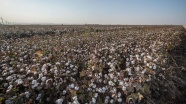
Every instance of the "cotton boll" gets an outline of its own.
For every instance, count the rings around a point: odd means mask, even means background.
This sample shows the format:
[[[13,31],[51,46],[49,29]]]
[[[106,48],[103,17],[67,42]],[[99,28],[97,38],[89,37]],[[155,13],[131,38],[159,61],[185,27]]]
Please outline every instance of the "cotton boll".
[[[73,83],[69,85],[70,88],[74,88],[74,84]]]
[[[138,72],[140,69],[140,67],[135,67],[135,71]]]
[[[24,84],[23,83],[22,79],[17,79],[16,81],[18,85]]]
[[[151,65],[148,67],[151,69],[154,67]]]
[[[70,64],[68,63],[64,64],[67,66]]]
[[[131,70],[131,68],[127,68],[126,70],[128,71],[128,75],[132,75]]]
[[[56,100],[56,104],[62,104],[63,103],[63,99],[61,98]]]
[[[34,83],[36,84],[32,85],[32,89],[36,89],[34,88],[38,87],[39,83]]]
[[[7,69],[12,70],[13,70],[13,67],[10,67]]]
[[[14,70],[10,70],[10,74],[13,74],[14,72]]]
[[[12,76],[8,76],[6,79],[6,80],[10,81],[14,78]]]
[[[96,100],[93,96],[92,100],[92,104],[93,102],[95,104],[96,102]]]
[[[27,98],[29,98],[30,97],[30,93],[27,91],[24,93]]]
[[[155,63],[153,66],[154,71],[155,70],[157,69],[157,65]]]
[[[37,71],[34,71],[34,75],[37,75]]]
[[[59,74],[58,73],[58,70],[56,68],[54,71],[55,75]]]
[[[27,74],[31,73],[31,70],[27,70]]]
[[[12,103],[14,102],[9,99],[5,101],[5,104],[14,104]]]
[[[68,70],[65,72],[68,74],[71,72]]]
[[[101,83],[102,81],[102,79],[99,79],[98,82]]]
[[[96,99],[98,97],[98,93],[95,93],[94,96]]]
[[[108,98],[107,100],[106,98],[104,101],[105,104],[108,104],[109,102]]]
[[[115,100],[111,99],[110,102],[112,104],[114,101]]]
[[[145,59],[144,61],[145,65],[147,62]]]
[[[60,62],[56,62],[56,65],[60,65]]]
[[[96,88],[96,84],[93,84],[93,86],[91,86],[95,89]]]
[[[36,59],[33,59],[33,62],[36,62]]]
[[[131,63],[132,64],[134,65],[135,64],[135,60],[132,60]]]
[[[63,90],[63,95],[67,94],[66,93],[66,90]]]
[[[79,104],[78,100],[74,100],[73,103],[74,104]]]
[[[146,69],[145,69],[140,73],[144,74],[146,71]]]
[[[20,65],[18,63],[17,68],[20,68]]]
[[[0,81],[2,81],[4,79],[0,77]]]
[[[25,70],[22,68],[21,67],[20,72],[23,72]]]
[[[145,65],[149,67],[151,65],[148,63]]]
[[[109,55],[109,58],[112,59],[112,56]]]
[[[151,56],[147,56],[148,59],[151,60],[152,60],[152,57]]]
[[[73,68],[75,66],[71,64],[70,63],[70,68]]]
[[[110,75],[109,73],[110,78],[113,79],[114,77],[115,76],[111,73]]]
[[[126,86],[123,86],[122,89],[124,91],[126,91]]]
[[[77,86],[75,86],[75,90],[79,90],[79,87]]]
[[[113,82],[112,81],[107,82],[110,83],[108,84],[112,86],[113,84]]]
[[[43,75],[44,74],[40,73],[38,79],[39,77],[39,79],[43,77]]]
[[[9,85],[9,86],[6,91],[7,92],[9,92],[13,87],[13,85]]]
[[[37,83],[37,80],[33,80],[32,82],[32,86],[33,85]]]
[[[117,77],[114,77],[114,82],[116,83],[118,81]]]
[[[121,97],[121,92],[118,92],[118,93],[117,97]]]
[[[121,100],[123,99],[119,98],[116,100],[120,103],[123,101]]]
[[[5,72],[4,71],[3,76],[7,76],[7,74],[9,73]]]
[[[126,62],[126,63],[127,68],[130,64],[130,62]]]
[[[36,100],[40,100],[42,95],[41,93],[37,95],[39,96],[36,97]]]

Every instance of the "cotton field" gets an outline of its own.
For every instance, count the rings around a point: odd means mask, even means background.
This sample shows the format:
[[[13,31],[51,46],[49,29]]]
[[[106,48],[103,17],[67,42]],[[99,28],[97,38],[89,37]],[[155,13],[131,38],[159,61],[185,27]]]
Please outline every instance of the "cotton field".
[[[123,26],[85,25],[80,26],[0,26],[0,103],[11,104],[94,104],[149,104],[166,102],[169,103],[184,102],[184,90],[182,93],[181,89],[185,87],[185,77],[176,73],[185,73],[184,67],[179,65],[170,52],[180,45],[182,41],[181,35],[184,34],[185,29],[181,26]]]

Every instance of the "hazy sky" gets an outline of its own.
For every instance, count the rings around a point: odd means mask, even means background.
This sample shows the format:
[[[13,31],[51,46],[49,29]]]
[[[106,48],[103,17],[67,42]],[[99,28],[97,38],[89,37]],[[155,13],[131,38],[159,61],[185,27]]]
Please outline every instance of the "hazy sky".
[[[137,24],[141,25],[146,24],[177,24],[181,25],[186,24],[186,0],[0,0],[0,16],[7,20],[11,22],[24,23],[57,23],[62,24],[60,23],[77,24],[86,24],[84,23],[93,24],[133,24]]]

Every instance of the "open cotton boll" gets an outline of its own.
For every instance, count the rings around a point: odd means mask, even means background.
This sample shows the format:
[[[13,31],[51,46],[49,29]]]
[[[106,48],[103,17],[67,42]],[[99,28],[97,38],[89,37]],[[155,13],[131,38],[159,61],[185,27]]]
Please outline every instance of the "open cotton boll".
[[[27,74],[31,73],[31,70],[27,70]]]
[[[121,92],[118,92],[117,97],[121,97]]]
[[[75,90],[79,90],[79,87],[77,86],[75,86]]]
[[[124,91],[126,91],[126,86],[123,86],[122,89]]]
[[[132,75],[131,68],[126,68],[127,72],[128,70],[128,75]]]
[[[24,93],[27,98],[29,98],[30,97],[30,93],[27,91]]]
[[[66,90],[63,90],[63,95],[67,94],[66,93]]]
[[[5,72],[4,71],[3,76],[7,76],[7,74],[9,73]]]
[[[63,103],[63,99],[61,98],[56,100],[56,104],[62,104]]]
[[[6,91],[7,92],[9,92],[11,89],[12,91],[13,85],[9,85]]]
[[[23,72],[25,70],[22,68],[21,67],[20,72]]]
[[[33,90],[34,89],[37,87],[38,87],[39,83],[36,83],[31,86]]]
[[[108,98],[107,100],[106,98],[104,101],[105,104],[108,104],[109,102]]]
[[[145,69],[140,73],[144,74],[146,71],[146,69]]]
[[[126,62],[126,63],[127,68],[130,64],[130,62]]]
[[[12,76],[8,76],[6,79],[6,80],[10,81],[14,78]]]
[[[145,65],[149,67],[151,65],[148,63]]]
[[[111,99],[110,102],[112,104],[114,101],[115,100]]]
[[[68,64],[70,63],[65,63],[66,66],[70,65]]]
[[[59,74],[58,73],[58,70],[56,68],[54,71],[55,75]]]
[[[74,84],[73,83],[69,85],[70,88],[74,88]]]
[[[9,99],[5,101],[5,104],[13,104],[13,101]]]
[[[116,100],[120,103],[122,102],[122,99],[120,97]]]
[[[60,65],[60,62],[56,62],[56,65]]]
[[[123,81],[119,81],[119,85],[122,86],[124,85],[124,82]]]
[[[98,93],[95,93],[94,96],[96,99],[98,97]]]
[[[95,89],[97,87],[96,84],[93,84],[92,88],[93,87]]]
[[[135,71],[138,72],[140,69],[140,67],[135,67]]]
[[[131,64],[135,64],[135,60],[133,60],[132,59]]]
[[[17,79],[16,82],[18,85],[23,84],[23,80],[21,79]]]
[[[39,79],[43,77],[43,74],[41,72],[38,77]]]
[[[37,80],[32,80],[32,83],[33,85],[37,83]]]
[[[111,80],[108,82],[110,86],[114,86],[115,85]]]
[[[96,102],[96,98],[93,97],[92,99],[92,103],[95,104]]]
[[[109,75],[112,80],[114,77],[114,76],[111,72]]]
[[[155,63],[153,66],[154,71],[155,70],[157,69],[157,65]]]
[[[46,79],[45,75],[44,77],[41,77],[41,81],[42,79],[43,83]]]
[[[146,57],[150,60],[152,60],[152,56],[147,55],[149,56]]]
[[[37,95],[39,96],[36,97],[36,100],[40,100],[42,95],[41,93]]]

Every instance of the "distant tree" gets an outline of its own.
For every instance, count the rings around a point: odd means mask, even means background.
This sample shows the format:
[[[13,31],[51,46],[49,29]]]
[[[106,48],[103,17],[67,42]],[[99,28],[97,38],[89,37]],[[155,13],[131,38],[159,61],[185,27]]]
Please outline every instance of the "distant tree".
[[[1,17],[2,24],[1,22],[2,26],[4,23],[3,22],[3,18]]]

